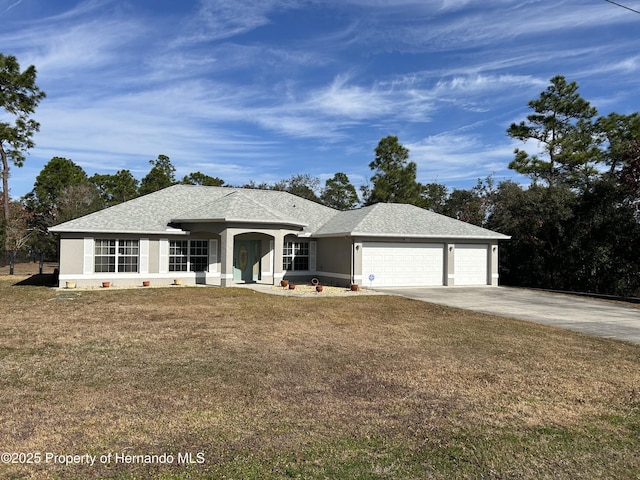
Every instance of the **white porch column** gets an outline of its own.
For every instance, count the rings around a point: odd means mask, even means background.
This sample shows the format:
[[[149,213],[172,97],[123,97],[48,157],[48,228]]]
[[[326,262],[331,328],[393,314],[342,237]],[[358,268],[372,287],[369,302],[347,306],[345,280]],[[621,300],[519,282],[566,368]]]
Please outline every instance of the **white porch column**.
[[[273,274],[273,281],[274,285],[279,285],[284,276],[283,267],[283,246],[285,233],[279,230],[279,231],[274,232],[274,252],[273,259],[274,257]]]
[[[233,282],[233,261],[234,239],[234,232],[230,229],[226,228],[221,233],[221,246],[220,267],[221,271],[220,280],[222,287],[230,286]]]

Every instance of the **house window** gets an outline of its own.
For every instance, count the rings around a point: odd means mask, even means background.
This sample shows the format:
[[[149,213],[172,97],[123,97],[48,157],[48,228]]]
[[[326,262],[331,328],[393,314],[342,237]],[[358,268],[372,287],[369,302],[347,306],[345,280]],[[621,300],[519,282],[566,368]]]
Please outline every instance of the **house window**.
[[[171,240],[169,243],[169,271],[192,271],[197,272],[208,271],[209,256],[207,240]]]
[[[201,272],[208,271],[208,240],[190,240],[190,253],[189,257],[190,265],[190,270],[196,272]]]
[[[139,246],[139,240],[119,240],[117,261],[118,259],[118,272],[138,272]]]
[[[115,272],[116,258],[116,240],[95,240],[95,255],[94,264],[96,273],[107,272]]]
[[[95,242],[94,268],[96,273],[113,272],[117,272],[121,273],[128,272],[138,272],[139,258],[139,240],[133,240],[97,239]]]
[[[309,270],[309,243],[304,241],[285,241],[283,251],[283,270],[288,271],[294,271]]]
[[[189,249],[187,240],[171,240],[169,246],[169,271],[188,271],[188,255]]]

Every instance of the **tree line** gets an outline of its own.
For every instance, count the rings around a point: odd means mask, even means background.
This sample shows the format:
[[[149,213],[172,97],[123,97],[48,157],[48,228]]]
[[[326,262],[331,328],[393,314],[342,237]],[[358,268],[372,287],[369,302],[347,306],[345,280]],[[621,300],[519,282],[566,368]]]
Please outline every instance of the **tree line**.
[[[530,183],[523,185],[510,180],[496,183],[492,177],[481,179],[471,189],[450,189],[444,184],[417,182],[417,164],[410,160],[410,151],[393,135],[382,138],[374,150],[369,183],[356,190],[345,173],[338,172],[321,186],[321,180],[308,174],[296,174],[273,184],[249,182],[236,187],[282,190],[342,211],[381,202],[407,203],[512,236],[501,248],[500,271],[502,283],[523,286],[622,295],[640,295],[640,173],[640,115],[636,113],[599,116],[596,108],[580,96],[577,84],[557,75],[537,98],[528,103],[531,112],[524,121],[510,125],[505,134],[524,144],[515,150],[509,168],[527,177]],[[45,95],[35,84],[36,74],[33,65],[22,72],[15,57],[0,55],[0,104],[11,121],[0,121],[0,152],[3,182],[1,235],[6,251],[13,255],[22,249],[54,256],[57,243],[47,232],[48,227],[179,183],[195,185],[228,186],[223,179],[197,171],[177,180],[170,158],[163,154],[151,161],[149,172],[139,182],[126,168],[110,175],[96,174],[90,176],[69,158],[53,157],[37,177],[32,191],[20,200],[11,200],[8,194],[9,160],[17,167],[21,167],[40,125],[30,117]]]

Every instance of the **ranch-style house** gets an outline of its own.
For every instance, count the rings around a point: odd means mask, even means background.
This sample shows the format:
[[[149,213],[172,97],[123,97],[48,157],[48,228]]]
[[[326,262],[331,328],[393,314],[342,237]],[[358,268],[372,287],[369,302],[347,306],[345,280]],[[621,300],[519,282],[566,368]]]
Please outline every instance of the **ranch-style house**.
[[[326,285],[358,284],[364,287],[498,285],[499,240],[508,240],[507,236],[407,204],[381,203],[348,211],[339,211],[281,191],[205,186],[176,185],[49,228],[60,235],[60,282],[73,281],[79,286],[97,286],[108,280],[114,285],[140,285],[143,280],[158,285],[175,283],[227,286],[243,283],[279,284],[282,279],[300,283],[315,278]]]

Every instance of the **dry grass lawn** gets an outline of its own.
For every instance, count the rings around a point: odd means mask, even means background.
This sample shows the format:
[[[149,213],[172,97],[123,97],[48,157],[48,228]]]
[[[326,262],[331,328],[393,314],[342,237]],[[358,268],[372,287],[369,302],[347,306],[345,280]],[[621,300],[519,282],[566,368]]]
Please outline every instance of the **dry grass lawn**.
[[[243,289],[171,288],[70,292],[30,286],[13,286],[17,278],[0,276],[0,452],[26,452],[38,464],[0,463],[0,478],[229,479],[275,478],[414,479],[484,478],[513,479],[640,478],[640,347],[513,320],[456,310],[396,297],[378,296],[300,298],[266,295]],[[95,455],[96,464],[60,465],[61,455]],[[20,462],[29,458],[14,455],[10,460]]]

